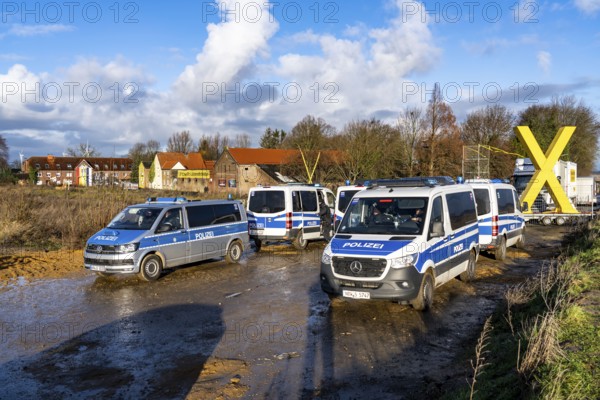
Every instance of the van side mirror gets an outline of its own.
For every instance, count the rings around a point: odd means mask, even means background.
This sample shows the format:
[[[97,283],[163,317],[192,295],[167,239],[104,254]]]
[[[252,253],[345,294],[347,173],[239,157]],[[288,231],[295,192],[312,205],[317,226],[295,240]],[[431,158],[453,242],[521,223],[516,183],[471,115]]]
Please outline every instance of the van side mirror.
[[[432,230],[430,233],[430,238],[440,237],[444,236],[443,222],[434,222],[432,226]]]
[[[522,211],[529,211],[529,207],[528,202],[524,202],[522,205]]]

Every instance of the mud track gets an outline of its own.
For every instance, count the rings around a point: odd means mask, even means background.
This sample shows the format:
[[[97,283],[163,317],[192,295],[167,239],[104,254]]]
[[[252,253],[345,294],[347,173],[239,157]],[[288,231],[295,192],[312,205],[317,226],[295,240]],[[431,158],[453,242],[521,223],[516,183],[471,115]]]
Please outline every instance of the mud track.
[[[84,270],[57,278],[33,274],[37,279],[6,280],[0,288],[0,381],[4,382],[0,398],[73,398],[90,397],[178,399],[235,398],[309,398],[432,399],[459,385],[463,385],[470,371],[464,358],[488,315],[502,303],[505,288],[535,274],[543,263],[557,255],[566,227],[528,226],[526,249],[518,251],[510,248],[508,261],[502,263],[482,254],[477,265],[477,280],[469,284],[456,280],[436,290],[434,306],[428,313],[415,312],[411,307],[383,301],[331,301],[319,288],[319,262],[323,244],[311,243],[308,251],[298,252],[287,246],[265,246],[260,253],[248,253],[239,266],[216,261],[176,269],[154,283],[141,282],[135,277],[100,278]],[[18,262],[6,266],[18,268]]]

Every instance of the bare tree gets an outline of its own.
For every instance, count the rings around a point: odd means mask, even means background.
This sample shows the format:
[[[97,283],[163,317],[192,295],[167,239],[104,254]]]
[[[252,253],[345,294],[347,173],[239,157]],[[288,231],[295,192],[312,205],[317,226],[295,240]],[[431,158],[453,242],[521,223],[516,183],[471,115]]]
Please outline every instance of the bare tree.
[[[194,151],[194,143],[192,139],[189,131],[175,132],[168,140],[167,147],[167,152],[173,152],[187,154]]]
[[[512,139],[513,135],[513,129],[515,122],[515,117],[504,105],[489,105],[482,109],[478,110],[468,114],[466,120],[461,126],[461,137],[466,145],[481,145],[490,150],[490,177],[505,177],[510,176],[514,166],[514,159]]]
[[[9,164],[8,163],[9,152],[8,147],[4,138],[0,134],[0,168],[4,167]]]
[[[68,156],[77,157],[100,157],[101,153],[88,143],[81,143],[77,146],[72,148],[72,147],[67,148],[66,153]]]
[[[221,154],[229,145],[229,137],[225,136],[221,136],[219,132],[214,135],[202,135],[199,141],[198,146],[198,150],[202,155],[205,160],[216,160]]]
[[[249,135],[247,134],[237,134],[235,137],[234,142],[234,146],[238,148],[247,148],[251,147],[251,139]]]
[[[447,167],[449,166],[454,167],[456,163],[460,168],[462,153],[462,144],[460,144],[459,155],[454,154],[457,146],[461,142],[459,129],[456,123],[456,118],[450,106],[444,102],[439,85],[440,84],[436,83],[431,98],[429,102],[424,120],[424,134],[421,141],[422,147],[420,158],[423,165],[420,172],[426,175],[448,174]],[[451,149],[441,147],[441,139],[444,139],[444,145],[451,145]]]
[[[417,146],[423,134],[424,122],[422,108],[407,106],[399,115],[397,123],[397,128],[399,135],[399,143],[400,149],[399,154],[401,157],[399,163],[403,168],[408,176],[413,176],[415,173],[415,168],[417,160],[416,153]]]

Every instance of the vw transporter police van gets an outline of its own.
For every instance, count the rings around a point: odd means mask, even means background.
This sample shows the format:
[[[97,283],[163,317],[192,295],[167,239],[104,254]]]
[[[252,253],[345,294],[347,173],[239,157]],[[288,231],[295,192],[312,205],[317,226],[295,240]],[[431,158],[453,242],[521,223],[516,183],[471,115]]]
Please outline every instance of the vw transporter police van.
[[[333,239],[325,248],[322,256],[320,279],[322,289],[330,295],[356,299],[388,299],[411,305],[418,310],[427,310],[433,302],[434,289],[455,277],[468,281],[475,278],[475,267],[478,254],[478,225],[473,189],[468,185],[430,185],[423,183],[400,182],[393,185],[374,187],[355,193]]]
[[[157,280],[164,269],[224,256],[228,262],[239,262],[244,250],[249,249],[249,241],[247,215],[241,202],[227,200],[190,201],[181,198],[150,198],[146,203],[129,206],[123,210],[103,229],[95,234],[87,241],[84,253],[84,267],[101,275],[118,274],[132,274],[139,273],[144,280]]]

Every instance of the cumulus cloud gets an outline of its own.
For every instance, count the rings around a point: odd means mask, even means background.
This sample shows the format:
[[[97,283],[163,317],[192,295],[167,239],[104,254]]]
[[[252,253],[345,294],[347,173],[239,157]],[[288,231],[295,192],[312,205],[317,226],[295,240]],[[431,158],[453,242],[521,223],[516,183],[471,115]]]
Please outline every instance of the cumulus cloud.
[[[549,52],[545,51],[539,51],[537,54],[537,60],[539,68],[546,74],[549,74],[552,62],[551,54]]]
[[[600,0],[575,0],[574,3],[577,9],[587,14],[594,14],[600,10]]]
[[[259,19],[228,20],[207,25],[208,36],[194,64],[186,66],[168,91],[153,91],[155,80],[142,66],[132,63],[121,55],[108,62],[90,58],[81,58],[72,65],[58,71],[35,73],[22,64],[14,64],[0,80],[10,85],[9,95],[0,110],[1,134],[11,142],[32,146],[42,139],[48,148],[40,154],[72,146],[87,139],[106,155],[123,154],[136,142],[154,139],[165,145],[172,133],[189,129],[194,136],[219,133],[223,135],[250,134],[255,146],[266,127],[288,129],[308,114],[315,115],[340,128],[352,119],[392,116],[407,103],[403,92],[412,75],[431,69],[441,55],[426,21],[416,15],[402,15],[404,1],[396,0],[394,13],[386,25],[376,29],[361,25],[338,36],[305,31],[285,37],[290,48],[274,60],[270,59],[270,41],[278,31],[278,22],[265,6]],[[38,98],[33,94],[24,95],[23,83],[28,91],[37,86]],[[235,7],[236,0],[226,0],[224,6]],[[307,52],[293,52],[296,43]],[[205,90],[207,83],[214,92],[209,97]],[[37,136],[37,142],[26,139]],[[33,155],[25,146],[26,154]]]
[[[230,19],[218,24],[210,23],[207,28],[208,35],[202,50],[196,57],[196,64],[187,66],[175,84],[175,90],[185,98],[191,101],[202,100],[201,89],[207,83],[225,84],[241,78],[240,72],[249,67],[259,56],[268,54],[268,42],[278,29],[278,24],[272,17],[269,11],[267,3],[260,4],[252,0],[228,0],[220,2],[220,7],[227,10],[246,9],[243,5],[250,4],[261,8],[257,17],[247,15],[240,18],[230,16],[234,14],[224,13]]]

